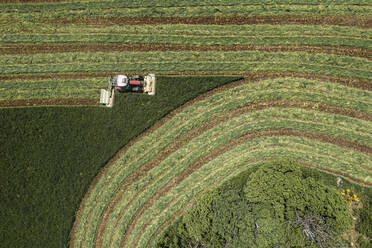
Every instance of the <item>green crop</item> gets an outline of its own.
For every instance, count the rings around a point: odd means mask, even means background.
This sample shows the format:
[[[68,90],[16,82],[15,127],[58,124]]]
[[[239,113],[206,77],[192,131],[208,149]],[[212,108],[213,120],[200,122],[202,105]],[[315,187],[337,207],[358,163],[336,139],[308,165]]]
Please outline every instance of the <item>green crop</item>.
[[[4,247],[68,247],[69,234],[74,220],[75,213],[91,181],[106,162],[123,146],[153,124],[157,120],[176,107],[206,91],[229,82],[239,79],[239,77],[222,77],[158,77],[157,95],[153,97],[135,94],[117,95],[113,109],[97,107],[48,107],[12,108],[0,109],[0,125],[3,130],[0,134],[0,166],[1,170],[0,177],[1,187],[0,218],[5,221],[0,226],[2,237],[0,244]]]

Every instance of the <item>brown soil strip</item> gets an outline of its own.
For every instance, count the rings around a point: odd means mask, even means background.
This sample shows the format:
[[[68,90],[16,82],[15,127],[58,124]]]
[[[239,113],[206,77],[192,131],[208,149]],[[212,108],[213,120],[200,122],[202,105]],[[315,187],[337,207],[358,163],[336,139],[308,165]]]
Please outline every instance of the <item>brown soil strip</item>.
[[[186,169],[179,175],[168,182],[166,186],[156,193],[151,199],[146,202],[134,217],[131,222],[121,242],[121,247],[124,247],[128,238],[135,226],[137,221],[142,215],[144,211],[148,208],[156,201],[173,187],[181,182],[195,171],[205,164],[209,162],[215,158],[219,155],[224,153],[240,144],[241,144],[251,139],[256,138],[267,136],[291,136],[306,137],[312,139],[318,140],[357,150],[363,152],[367,154],[372,154],[372,148],[365,145],[338,138],[323,134],[304,131],[295,130],[287,129],[280,129],[278,130],[273,130],[257,131],[250,133],[246,134],[223,145],[217,148],[211,152],[205,155],[199,159]]]
[[[120,202],[123,196],[121,193],[126,191],[128,186],[142,177],[149,171],[155,167],[168,156],[180,148],[191,140],[207,130],[219,124],[220,123],[229,119],[245,113],[270,107],[295,107],[307,109],[315,109],[325,112],[344,115],[361,119],[372,120],[372,115],[366,113],[329,105],[325,104],[319,104],[311,102],[281,100],[277,101],[271,100],[266,100],[237,109],[227,114],[215,118],[192,130],[186,134],[175,140],[175,142],[161,152],[153,159],[146,164],[125,180],[125,182],[116,193],[113,199],[106,208],[101,223],[98,228],[96,236],[97,238],[95,247],[101,247],[102,243],[103,233],[106,227],[107,221],[109,217],[112,213],[117,203]],[[140,192],[132,198],[128,204],[121,211],[119,215],[125,212],[132,202]],[[114,228],[116,228],[117,222]]]
[[[99,103],[97,99],[83,98],[65,98],[67,99],[59,98],[56,98],[52,99],[31,99],[9,100],[0,100],[0,107],[12,107],[23,106],[21,107],[30,106],[58,106],[67,105],[71,106],[92,105],[96,105]]]
[[[47,53],[70,52],[105,52],[138,51],[234,51],[251,50],[267,52],[272,52],[303,51],[311,53],[327,53],[368,58],[372,58],[372,50],[342,46],[298,46],[294,45],[282,46],[266,46],[244,45],[203,45],[181,44],[131,44],[109,43],[38,43],[34,44],[30,43],[19,43],[17,44],[1,44],[0,51],[0,55],[9,54],[28,54]]]
[[[206,25],[253,25],[260,24],[283,25],[291,24],[302,25],[327,25],[348,26],[352,26],[364,28],[372,28],[372,18],[368,17],[348,16],[343,16],[339,15],[335,16],[316,16],[294,15],[280,15],[278,16],[225,16],[221,17],[215,16],[173,17],[94,17],[82,17],[69,19],[65,18],[40,20],[61,24],[79,24],[97,26],[120,25],[150,25],[173,24],[183,24]]]

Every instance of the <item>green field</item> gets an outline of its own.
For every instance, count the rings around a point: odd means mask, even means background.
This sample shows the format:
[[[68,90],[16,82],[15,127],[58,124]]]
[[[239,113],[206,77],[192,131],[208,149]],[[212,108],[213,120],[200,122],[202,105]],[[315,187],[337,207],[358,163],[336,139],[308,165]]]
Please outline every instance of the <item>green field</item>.
[[[371,243],[372,233],[369,228],[372,175],[372,94],[372,4],[370,0],[328,0],[324,1],[256,0],[245,2],[236,0],[176,1],[137,0],[131,1],[97,0],[68,1],[50,0],[0,0],[0,162],[0,220],[0,247],[154,247],[165,232],[191,208],[195,199],[203,196],[205,192],[230,182],[235,177],[282,159],[288,159],[301,165],[309,174],[333,187],[338,176],[343,178],[345,187],[353,188],[361,198],[364,208],[353,210],[358,217],[348,240],[363,248],[362,243]],[[99,90],[107,87],[108,76],[119,74],[144,74],[155,73],[157,78],[157,95],[116,94],[113,109],[98,106]],[[66,104],[80,106],[45,106]]]

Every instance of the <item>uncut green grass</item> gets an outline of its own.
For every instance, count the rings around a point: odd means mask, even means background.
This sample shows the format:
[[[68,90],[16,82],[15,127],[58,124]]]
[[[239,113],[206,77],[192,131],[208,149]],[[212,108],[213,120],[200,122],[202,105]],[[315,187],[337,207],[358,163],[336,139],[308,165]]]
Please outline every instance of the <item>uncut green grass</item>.
[[[157,95],[153,97],[136,94],[117,95],[113,109],[92,107],[46,107],[6,108],[0,109],[0,125],[3,129],[0,133],[0,180],[1,184],[0,219],[1,247],[67,247],[70,232],[76,211],[89,185],[96,174],[117,151],[134,137],[142,132],[160,118],[173,109],[203,92],[237,79],[237,77],[158,77]]]
[[[152,151],[156,151],[158,149],[154,149],[152,146],[151,149],[148,148],[150,147],[147,147],[148,149]],[[345,137],[351,137],[354,135],[346,134],[345,133]],[[207,107],[211,105],[203,103],[202,103],[202,105],[206,106]],[[361,137],[356,137],[353,139],[360,140]],[[112,179],[110,175],[108,175],[106,176],[110,178],[111,181]],[[178,125],[173,123],[174,126],[176,126]],[[234,99],[236,99],[236,95],[235,94]],[[368,131],[368,124],[366,128]],[[282,127],[286,127],[284,124]],[[99,190],[99,192],[102,192],[102,190]],[[366,141],[369,143],[370,143],[370,141]],[[160,142],[163,144],[164,144],[164,142]],[[323,118],[323,119],[327,119],[325,118],[327,117]],[[189,115],[191,114],[189,113],[188,113]],[[237,99],[240,100],[242,99]],[[328,131],[331,132],[333,131]],[[166,137],[165,139],[167,139]],[[137,168],[136,166],[135,168]],[[94,236],[94,233],[93,234]]]

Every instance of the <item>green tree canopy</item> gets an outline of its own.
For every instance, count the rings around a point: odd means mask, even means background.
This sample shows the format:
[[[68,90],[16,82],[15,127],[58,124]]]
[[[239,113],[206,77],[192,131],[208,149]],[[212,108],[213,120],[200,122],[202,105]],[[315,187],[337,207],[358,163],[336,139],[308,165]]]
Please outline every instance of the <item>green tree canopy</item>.
[[[300,166],[294,163],[286,161],[281,161],[262,166],[255,170],[251,169],[243,173],[220,187],[206,193],[198,199],[191,209],[185,213],[181,220],[164,235],[158,243],[160,247],[180,247],[202,245],[209,247],[306,247],[342,247],[344,244],[341,238],[342,233],[351,227],[351,220],[346,203],[335,188],[329,187],[314,179],[303,174]]]

